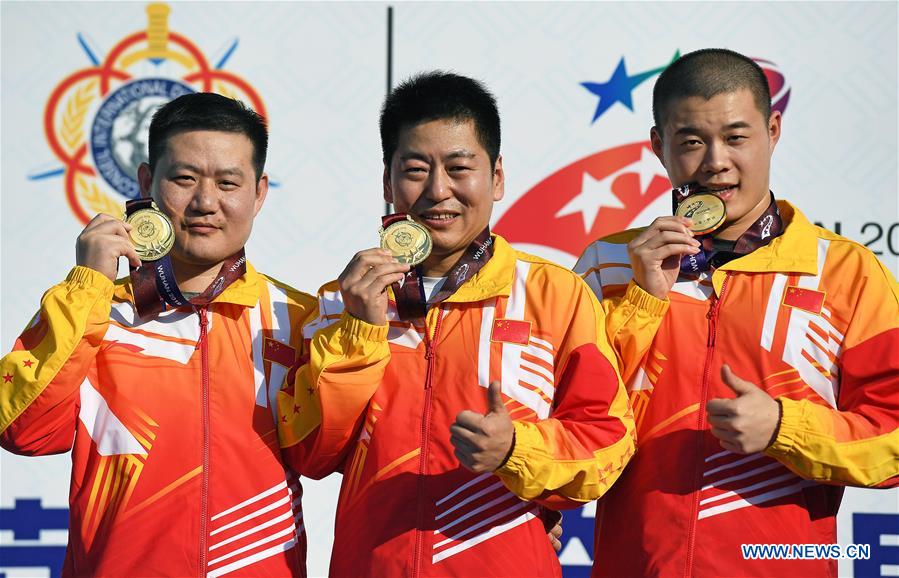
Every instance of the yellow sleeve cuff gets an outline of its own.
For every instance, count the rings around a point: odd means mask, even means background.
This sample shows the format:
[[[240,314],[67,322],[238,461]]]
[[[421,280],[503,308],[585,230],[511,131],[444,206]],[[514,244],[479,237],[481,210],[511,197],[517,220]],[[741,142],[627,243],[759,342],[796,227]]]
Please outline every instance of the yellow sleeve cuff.
[[[108,290],[111,296],[114,289],[114,283],[103,274],[91,268],[83,266],[75,266],[69,273],[65,279],[65,283],[83,288],[95,288],[101,290]]]
[[[802,402],[782,397],[777,399],[781,406],[781,418],[777,435],[774,441],[765,451],[768,456],[775,457],[788,455],[800,438],[802,433],[803,411]]]
[[[631,303],[637,308],[653,316],[663,316],[669,308],[670,302],[667,298],[663,300],[656,297],[642,289],[634,280],[630,280],[624,298],[627,301]]]
[[[344,310],[340,322],[340,327],[341,337],[345,345],[349,347],[356,343],[365,342],[386,342],[389,329],[389,324],[377,325],[373,325],[352,315],[348,312]]]
[[[526,480],[532,480],[536,477],[535,472],[531,471],[535,465],[541,464],[544,460],[536,459],[538,454],[545,453],[545,444],[539,428],[533,423],[513,421],[514,433],[514,439],[512,451],[505,463],[494,472],[505,480],[511,491],[521,496],[525,490]]]

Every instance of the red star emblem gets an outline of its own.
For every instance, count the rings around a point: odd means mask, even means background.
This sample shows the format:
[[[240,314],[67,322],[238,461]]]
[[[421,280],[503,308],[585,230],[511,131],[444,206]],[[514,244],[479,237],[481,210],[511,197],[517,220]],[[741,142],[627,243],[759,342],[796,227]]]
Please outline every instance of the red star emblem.
[[[13,379],[13,375],[11,374],[4,374],[3,377],[5,383],[11,383]]]
[[[293,407],[293,411],[295,414],[299,412],[301,408],[299,407],[301,406],[294,405]]]
[[[314,394],[315,390],[314,388],[310,386],[310,387],[307,388],[307,391],[311,397]]]
[[[281,420],[283,423],[287,423],[287,416],[285,415],[286,416],[282,416]]]
[[[30,368],[34,364],[34,360],[27,359],[23,361],[23,366],[26,367]]]

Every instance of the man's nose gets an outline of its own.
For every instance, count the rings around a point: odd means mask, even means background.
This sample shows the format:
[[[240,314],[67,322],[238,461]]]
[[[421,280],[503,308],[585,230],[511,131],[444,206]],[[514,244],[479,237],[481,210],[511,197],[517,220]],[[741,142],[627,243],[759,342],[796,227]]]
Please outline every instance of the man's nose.
[[[191,201],[191,208],[195,211],[201,213],[210,213],[215,212],[218,203],[219,193],[215,182],[210,179],[200,179]]]
[[[729,169],[731,165],[729,153],[724,143],[714,142],[707,147],[703,160],[702,167],[703,172],[710,174],[717,174],[725,171]]]
[[[424,196],[433,201],[438,202],[452,196],[451,182],[450,178],[442,167],[438,169],[431,171],[424,191]]]

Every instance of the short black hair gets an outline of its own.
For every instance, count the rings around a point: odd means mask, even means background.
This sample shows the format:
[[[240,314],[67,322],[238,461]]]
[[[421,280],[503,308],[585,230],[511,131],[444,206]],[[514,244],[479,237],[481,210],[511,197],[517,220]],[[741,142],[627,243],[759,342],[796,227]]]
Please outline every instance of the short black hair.
[[[499,157],[501,137],[499,112],[495,98],[481,82],[467,77],[443,71],[429,71],[411,77],[392,90],[385,100],[380,114],[380,131],[384,164],[389,171],[390,163],[398,145],[400,131],[407,127],[434,120],[449,119],[460,121],[471,120],[480,143],[487,152],[492,167]]]
[[[149,128],[149,165],[152,172],[160,157],[164,154],[168,139],[183,132],[199,130],[207,130],[243,134],[250,140],[253,146],[253,162],[257,183],[262,176],[267,153],[268,133],[265,119],[240,101],[213,93],[193,93],[183,95],[167,103],[158,109],[154,115]]]
[[[655,84],[653,92],[653,112],[656,129],[661,131],[666,120],[671,103],[680,99],[699,96],[707,100],[720,94],[735,92],[742,89],[748,89],[767,122],[771,114],[771,97],[769,84],[763,70],[757,63],[750,58],[731,50],[719,48],[710,48],[695,51],[684,55],[670,64],[661,74]]]

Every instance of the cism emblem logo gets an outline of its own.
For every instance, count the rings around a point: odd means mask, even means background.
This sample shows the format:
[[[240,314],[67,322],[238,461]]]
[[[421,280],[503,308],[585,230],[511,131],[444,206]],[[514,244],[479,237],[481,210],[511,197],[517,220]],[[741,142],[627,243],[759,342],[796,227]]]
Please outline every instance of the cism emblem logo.
[[[69,75],[52,91],[44,111],[44,128],[47,142],[57,161],[52,169],[37,171],[28,177],[35,180],[61,176],[68,205],[78,220],[85,224],[100,211],[122,218],[125,201],[140,197],[136,168],[148,159],[147,145],[149,124],[159,106],[184,94],[196,92],[214,92],[244,101],[262,116],[266,116],[265,106],[257,92],[242,78],[223,69],[238,44],[235,39],[217,62],[211,63],[199,48],[185,37],[169,29],[168,21],[171,10],[167,4],[153,3],[146,7],[147,29],[127,35],[102,56],[80,33],[77,39],[91,65]]]
[[[513,243],[545,246],[577,257],[587,245],[599,238],[636,226],[648,225],[650,221],[634,222],[648,207],[672,189],[661,164],[652,151],[650,142],[646,140],[617,145],[582,158],[559,169],[535,185],[517,200],[497,221],[494,230]],[[664,66],[629,76],[623,56],[608,82],[582,82],[581,86],[599,98],[598,105],[595,100],[592,124],[600,124],[602,115],[620,105],[634,111],[634,104],[630,93],[651,76],[662,73]],[[754,58],[764,71],[771,90],[773,110],[785,111],[791,90],[784,76],[772,61]],[[648,111],[651,102],[636,102]],[[648,127],[642,125],[636,128],[641,132],[648,132]]]

